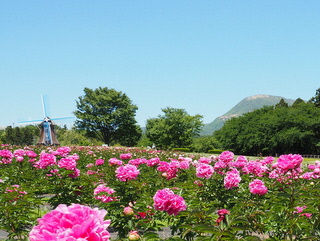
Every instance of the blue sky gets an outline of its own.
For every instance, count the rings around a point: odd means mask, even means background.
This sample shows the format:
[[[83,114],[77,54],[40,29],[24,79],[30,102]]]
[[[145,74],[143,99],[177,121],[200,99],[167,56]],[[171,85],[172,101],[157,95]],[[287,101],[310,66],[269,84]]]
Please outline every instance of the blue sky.
[[[71,116],[76,107],[76,100],[84,94],[83,88],[109,87],[126,93],[138,109],[136,117],[139,125],[144,126],[146,120],[162,114],[161,109],[168,107],[185,109],[191,115],[202,114],[204,123],[208,123],[226,112],[244,98],[258,94],[264,94],[309,100],[320,86],[320,1],[316,0],[248,0],[244,1],[232,0],[182,0],[130,0],[86,1],[82,0],[54,1],[34,0],[30,1],[18,0],[2,0],[0,8],[0,89],[1,111],[0,126],[11,125],[23,120],[30,120],[42,118],[41,94],[48,96],[51,117]]]

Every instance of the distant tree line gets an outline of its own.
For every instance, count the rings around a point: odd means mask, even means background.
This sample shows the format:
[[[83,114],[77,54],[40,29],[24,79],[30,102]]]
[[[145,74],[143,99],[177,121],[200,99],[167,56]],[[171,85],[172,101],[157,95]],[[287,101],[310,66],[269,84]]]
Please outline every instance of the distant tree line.
[[[27,125],[29,126],[21,127],[16,127],[8,126],[3,130],[0,131],[0,142],[2,143],[16,145],[35,145],[39,137],[39,129],[37,126],[31,125]]]
[[[256,155],[260,154],[267,155],[271,155],[287,153],[312,154],[320,154],[320,89],[318,89],[315,96],[306,102],[299,98],[290,106],[282,99],[279,103],[274,106],[265,107],[245,114],[239,117],[228,120],[221,129],[215,132],[214,136],[224,148],[232,151],[238,154],[251,155]]]

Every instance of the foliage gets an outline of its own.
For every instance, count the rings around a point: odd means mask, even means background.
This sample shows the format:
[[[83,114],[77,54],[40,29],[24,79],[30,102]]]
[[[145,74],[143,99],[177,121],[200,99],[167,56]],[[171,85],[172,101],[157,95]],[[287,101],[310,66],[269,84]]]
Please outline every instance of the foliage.
[[[160,149],[183,147],[189,147],[192,143],[192,138],[198,135],[203,125],[202,120],[202,116],[200,115],[191,116],[183,109],[179,109],[167,107],[168,108],[162,109],[164,115],[160,115],[156,118],[152,118],[147,120],[146,129],[146,134],[149,139],[154,142],[156,146],[162,148]]]
[[[210,123],[205,125],[202,132],[199,134],[204,136],[207,135],[212,135],[214,131],[219,130],[224,125],[225,121],[231,118],[239,116],[245,113],[253,111],[257,109],[263,108],[265,106],[271,106],[275,105],[281,101],[282,103],[281,99],[283,100],[283,104],[290,105],[294,102],[292,99],[288,99],[280,97],[281,96],[263,95],[254,95],[256,96],[251,96],[246,98],[241,101],[222,116],[219,117]]]
[[[0,136],[1,140],[1,142],[8,144],[17,145],[31,145],[36,144],[37,140],[38,140],[40,131],[38,127],[33,125],[28,125],[24,127],[17,127],[7,126],[4,131],[2,136]]]
[[[177,151],[186,152],[190,152],[190,149],[188,148],[172,148],[172,151]]]
[[[70,129],[60,128],[56,128],[57,135],[60,145],[64,146],[69,145],[78,145],[82,146],[95,145],[101,145],[104,143],[103,142],[97,139],[92,137],[88,137],[85,132],[86,131],[80,130],[78,130],[74,128]]]
[[[200,153],[206,153],[211,149],[218,148],[220,147],[220,143],[218,142],[214,136],[204,136],[206,137],[199,136],[201,137],[197,137],[193,138],[193,142],[190,147],[192,151]]]
[[[118,240],[126,240],[130,231],[137,230],[142,240],[164,240],[159,237],[157,231],[167,228],[172,232],[172,237],[165,240],[262,240],[261,235],[271,240],[319,240],[320,232],[320,161],[315,162],[307,167],[301,164],[302,159],[300,155],[285,155],[276,160],[271,157],[250,160],[243,156],[237,158],[230,152],[224,152],[217,156],[206,157],[186,155],[149,149],[93,146],[75,146],[63,147],[29,146],[25,147],[1,145],[0,153],[0,227],[9,233],[9,239],[27,240],[29,229],[37,224],[36,220],[46,212],[62,203],[68,205],[75,203],[107,210],[106,220],[111,220],[110,230],[118,232]],[[157,191],[167,188],[184,199],[187,206],[186,210],[173,215],[155,209],[153,198]],[[140,172],[134,179],[122,181],[116,177],[116,169],[127,164],[134,165]],[[254,194],[250,189],[250,183],[258,179],[268,188],[265,194]],[[204,178],[198,175],[200,166],[209,167],[214,171]],[[95,190],[100,183],[114,190],[114,192],[102,192],[95,194]],[[103,202],[97,195],[107,195],[109,202]],[[65,166],[67,160],[76,165],[71,169]],[[232,174],[240,179],[236,186]],[[48,157],[54,158],[54,162],[48,163]],[[129,212],[124,211],[129,207]]]
[[[141,135],[141,128],[136,124],[135,115],[137,108],[131,101],[127,95],[121,92],[111,89],[100,87],[94,90],[87,88],[84,89],[85,95],[81,96],[77,102],[77,109],[74,113],[77,118],[75,125],[79,130],[85,130],[87,134],[98,138],[106,144],[119,143],[122,145],[132,146],[137,143]]]
[[[224,151],[222,150],[216,149],[215,149],[208,150],[208,153],[215,154],[220,154]]]
[[[320,89],[319,87],[316,91],[316,92],[315,96],[310,99],[309,102],[314,104],[316,107],[320,107]]]
[[[320,152],[319,148],[315,145],[320,142],[320,119],[315,117],[320,116],[320,110],[310,103],[306,103],[302,101],[297,101],[292,107],[282,106],[273,106],[265,107],[243,115],[237,118],[232,118],[218,131],[216,131],[214,135],[224,148],[239,154],[254,155],[258,155],[261,153],[265,155],[275,155],[278,153],[289,153],[316,154]]]

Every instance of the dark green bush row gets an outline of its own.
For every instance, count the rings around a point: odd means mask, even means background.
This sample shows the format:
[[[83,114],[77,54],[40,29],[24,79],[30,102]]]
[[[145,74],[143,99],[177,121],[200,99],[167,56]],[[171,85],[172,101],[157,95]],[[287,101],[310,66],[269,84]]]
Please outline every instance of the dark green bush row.
[[[190,152],[190,149],[188,148],[173,148],[172,151],[179,151],[186,152]]]
[[[224,151],[222,150],[216,149],[215,149],[208,150],[208,153],[215,154],[220,154]]]

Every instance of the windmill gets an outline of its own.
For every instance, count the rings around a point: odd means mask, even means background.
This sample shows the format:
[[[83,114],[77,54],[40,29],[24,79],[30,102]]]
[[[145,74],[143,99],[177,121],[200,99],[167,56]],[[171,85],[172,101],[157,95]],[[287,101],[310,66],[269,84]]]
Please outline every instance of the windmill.
[[[75,117],[70,117],[50,118],[48,115],[47,110],[47,106],[43,95],[41,95],[42,105],[43,109],[44,119],[40,120],[34,120],[18,122],[20,124],[24,124],[28,123],[39,124],[40,132],[40,136],[39,140],[37,144],[40,145],[59,145],[56,134],[55,130],[55,126],[56,124],[52,121],[55,120],[60,120],[73,118]]]

